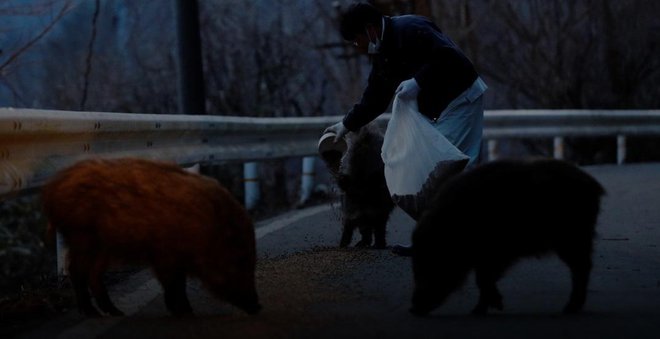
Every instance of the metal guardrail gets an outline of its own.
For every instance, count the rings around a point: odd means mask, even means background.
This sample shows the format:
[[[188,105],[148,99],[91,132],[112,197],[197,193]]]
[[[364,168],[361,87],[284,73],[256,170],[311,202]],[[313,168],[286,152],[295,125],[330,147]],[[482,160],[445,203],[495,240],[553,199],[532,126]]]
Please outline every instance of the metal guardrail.
[[[130,156],[171,161],[182,164],[215,161],[247,161],[314,154],[317,141],[325,127],[337,121],[332,117],[306,118],[265,118],[177,115],[137,114],[9,109],[0,108],[0,195],[40,186],[55,172],[84,158],[97,157],[119,157]]]
[[[660,135],[660,110],[498,110],[494,111],[487,111],[485,115],[485,123],[484,138],[489,139],[544,137],[569,137],[582,136],[587,137],[623,135],[627,136]]]
[[[624,164],[626,156],[626,136],[660,136],[660,110],[498,110],[486,112],[485,117],[484,139],[488,140],[488,159],[495,159],[498,155],[498,139],[553,138],[553,157],[560,159],[564,159],[564,137],[601,137],[606,136],[617,137],[617,164]]]
[[[0,108],[0,196],[39,187],[54,173],[84,158],[97,157],[118,157],[131,156],[172,161],[180,164],[220,161],[239,161],[244,162],[285,157],[299,157],[315,155],[317,142],[324,128],[340,120],[342,116],[266,118],[219,116],[170,115],[85,112]],[[555,139],[555,157],[561,157],[562,137],[577,136],[617,136],[625,157],[625,135],[660,135],[660,110],[633,111],[563,110],[486,111],[484,136],[489,142],[489,157],[496,157],[497,140],[507,138],[549,137]],[[390,115],[385,114],[378,118],[385,125]]]

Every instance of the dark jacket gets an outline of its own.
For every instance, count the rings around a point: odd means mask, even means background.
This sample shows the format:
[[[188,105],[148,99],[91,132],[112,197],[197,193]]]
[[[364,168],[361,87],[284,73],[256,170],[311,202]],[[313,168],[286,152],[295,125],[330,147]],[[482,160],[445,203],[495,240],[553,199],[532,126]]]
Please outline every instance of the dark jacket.
[[[401,82],[414,77],[421,89],[418,95],[418,106],[421,113],[432,119],[436,119],[452,100],[469,88],[478,76],[474,66],[455,44],[428,18],[414,15],[385,17],[384,33],[379,53],[372,56],[372,67],[367,86],[359,103],[355,105],[344,118],[343,123],[350,131],[355,131],[374,119],[388,108],[396,89]]]

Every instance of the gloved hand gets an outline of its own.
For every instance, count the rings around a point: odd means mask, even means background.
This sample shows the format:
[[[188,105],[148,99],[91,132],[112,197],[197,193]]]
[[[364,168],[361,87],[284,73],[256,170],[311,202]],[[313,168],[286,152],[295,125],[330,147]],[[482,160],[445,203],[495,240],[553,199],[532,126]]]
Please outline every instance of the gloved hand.
[[[401,82],[396,91],[395,94],[401,99],[409,100],[416,99],[420,89],[415,79],[411,78],[412,79],[405,80]]]
[[[341,121],[337,123],[331,126],[330,126],[324,130],[324,133],[331,132],[335,133],[335,137],[333,142],[336,143],[348,133],[349,131],[344,125]]]

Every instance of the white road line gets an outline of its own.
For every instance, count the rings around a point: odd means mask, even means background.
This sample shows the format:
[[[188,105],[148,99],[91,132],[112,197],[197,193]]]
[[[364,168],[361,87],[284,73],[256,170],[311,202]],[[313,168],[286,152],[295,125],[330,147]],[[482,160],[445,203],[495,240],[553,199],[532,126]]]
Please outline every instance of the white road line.
[[[266,235],[286,227],[302,219],[331,209],[333,205],[321,205],[302,210],[291,214],[276,218],[277,220],[271,222],[267,222],[264,226],[257,227],[255,231],[255,238],[258,240]]]
[[[141,285],[134,291],[119,297],[115,301],[118,308],[125,312],[126,316],[130,316],[135,314],[142,308],[153,300],[163,292],[159,282],[155,278],[151,278]],[[123,319],[123,317],[104,317],[98,318],[87,319],[59,334],[57,338],[64,339],[76,339],[95,338],[115,325]],[[332,209],[332,205],[327,204],[308,208],[275,218],[271,221],[265,221],[258,224],[255,230],[255,238],[258,240],[269,234],[287,227],[296,222],[307,217]],[[137,274],[151,274],[150,270],[145,270]]]

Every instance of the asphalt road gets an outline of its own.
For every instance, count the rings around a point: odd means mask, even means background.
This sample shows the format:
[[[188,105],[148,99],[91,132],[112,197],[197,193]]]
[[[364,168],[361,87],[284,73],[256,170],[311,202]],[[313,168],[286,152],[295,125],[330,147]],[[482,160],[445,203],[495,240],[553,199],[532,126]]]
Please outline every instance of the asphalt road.
[[[498,283],[504,298],[504,311],[481,317],[468,314],[478,298],[472,275],[464,287],[428,317],[418,318],[408,313],[412,288],[412,275],[409,258],[395,256],[388,250],[358,249],[338,249],[340,218],[338,206],[320,206],[296,211],[259,224],[257,230],[259,261],[257,269],[257,285],[264,308],[260,315],[250,316],[210,296],[194,281],[189,284],[189,294],[196,317],[179,319],[168,316],[158,284],[146,270],[114,288],[112,299],[130,316],[86,319],[73,312],[22,335],[34,338],[319,338],[606,338],[660,338],[660,164],[586,167],[607,189],[599,221],[591,283],[584,313],[572,316],[562,316],[561,310],[568,297],[570,282],[568,269],[555,257],[523,260]],[[414,223],[397,210],[388,225],[388,243],[408,243]]]

